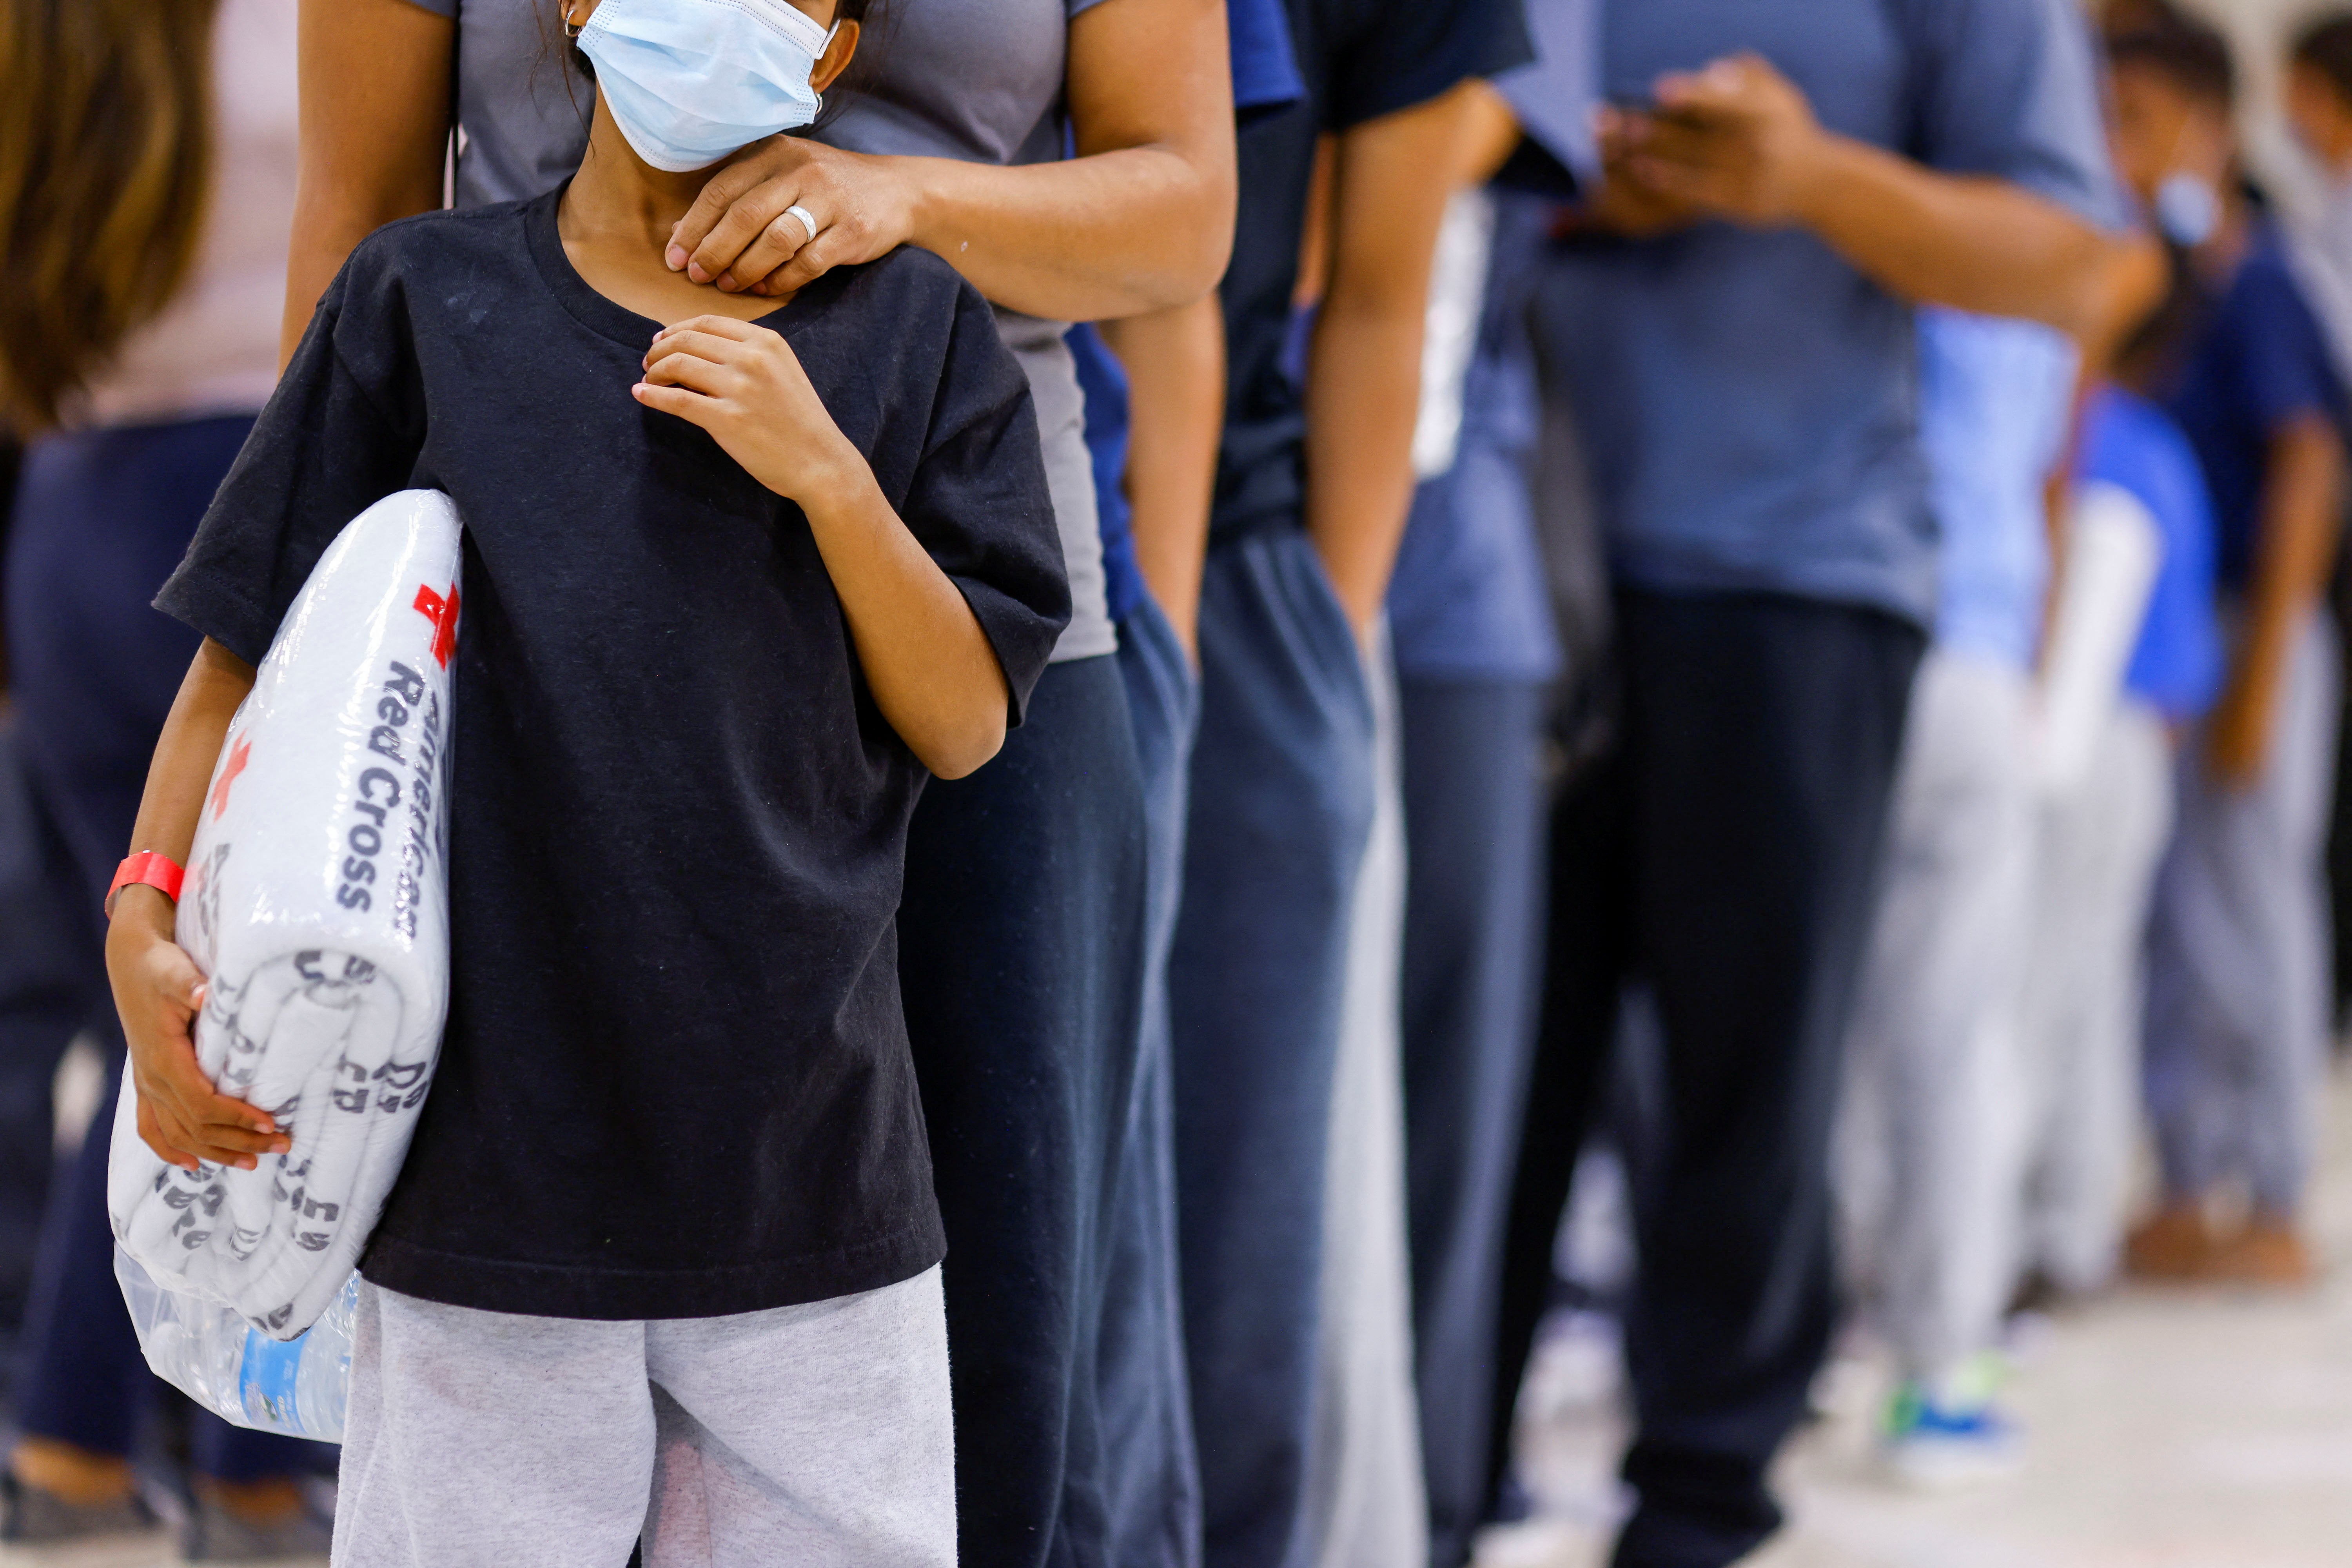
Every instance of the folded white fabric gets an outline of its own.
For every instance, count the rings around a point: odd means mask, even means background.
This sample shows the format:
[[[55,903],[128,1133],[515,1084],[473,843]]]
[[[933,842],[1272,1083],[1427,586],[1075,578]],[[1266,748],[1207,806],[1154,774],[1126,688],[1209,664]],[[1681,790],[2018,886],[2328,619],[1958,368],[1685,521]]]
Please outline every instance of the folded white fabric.
[[[194,1035],[199,1065],[223,1091],[267,1109],[293,1140],[290,1152],[262,1157],[254,1172],[208,1165],[191,1173],[164,1163],[136,1136],[135,1091],[126,1073],[110,1145],[109,1206],[116,1240],[159,1284],[226,1303],[263,1333],[291,1340],[310,1326],[346,1282],[404,1158],[437,1054],[448,989],[446,789],[450,745],[450,668],[459,610],[460,528],[453,504],[437,490],[406,490],[383,500],[351,522],[325,553],[288,613],[228,732],[199,822],[175,931],[209,982]]]

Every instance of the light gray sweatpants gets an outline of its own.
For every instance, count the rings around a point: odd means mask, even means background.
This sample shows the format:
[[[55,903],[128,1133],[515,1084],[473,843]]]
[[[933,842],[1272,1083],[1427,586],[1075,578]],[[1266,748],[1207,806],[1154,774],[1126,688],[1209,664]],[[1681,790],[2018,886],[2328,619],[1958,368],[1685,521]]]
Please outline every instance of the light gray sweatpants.
[[[937,1267],[904,1283],[816,1303],[718,1318],[605,1321],[494,1313],[430,1302],[362,1283],[353,1343],[352,1377],[332,1548],[335,1568],[620,1568],[642,1535],[647,1568],[793,1564],[794,1568],[951,1568],[956,1557],[952,1430],[941,1276]]]
[[[2276,1215],[2296,1212],[2308,1173],[2326,1055],[2330,948],[2324,860],[2338,727],[2336,633],[2327,613],[2315,610],[2301,635],[2282,684],[2267,762],[2252,785],[2240,792],[2215,783],[2203,763],[2203,730],[2191,734],[2179,760],[2178,829],[2158,879],[2149,950],[2147,1087],[2167,1194],[2176,1200],[2202,1197],[2228,1181],[2242,1180],[2256,1205]]]
[[[2163,716],[2144,702],[2126,695],[2102,728],[2083,776],[2063,795],[2043,798],[2039,833],[2033,937],[2025,990],[2023,1056],[2033,1094],[2026,1151],[2023,1267],[2041,1268],[2062,1289],[2082,1294],[2107,1284],[2117,1264],[2138,1127],[2145,942],[2153,885],[2173,821],[2173,750]]]
[[[1839,1188],[1852,1258],[1906,1376],[1938,1382],[1995,1343],[2014,1268],[2025,1093],[2017,1021],[2028,935],[2034,819],[2029,674],[1991,659],[1932,648],[1917,674],[1896,782],[1872,938],[1850,1027],[1846,1089],[1839,1134]]]

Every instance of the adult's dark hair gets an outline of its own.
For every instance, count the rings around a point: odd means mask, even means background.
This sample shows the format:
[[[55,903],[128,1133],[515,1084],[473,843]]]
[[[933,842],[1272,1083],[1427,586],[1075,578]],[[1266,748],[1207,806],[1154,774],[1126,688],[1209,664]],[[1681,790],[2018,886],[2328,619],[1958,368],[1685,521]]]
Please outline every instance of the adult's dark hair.
[[[162,310],[184,280],[199,238],[211,162],[211,35],[217,0],[0,0],[0,421],[27,435],[56,425],[62,406],[96,374],[132,331]]]
[[[2234,64],[2228,44],[2219,32],[2200,24],[2183,21],[2180,25],[2139,30],[2110,38],[2106,47],[2111,69],[2141,68],[2159,74],[2185,92],[2227,110],[2234,106],[2236,94]]]
[[[2312,22],[2296,37],[2290,54],[2294,63],[2312,68],[2324,76],[2337,97],[2352,104],[2352,13],[2333,13]]]

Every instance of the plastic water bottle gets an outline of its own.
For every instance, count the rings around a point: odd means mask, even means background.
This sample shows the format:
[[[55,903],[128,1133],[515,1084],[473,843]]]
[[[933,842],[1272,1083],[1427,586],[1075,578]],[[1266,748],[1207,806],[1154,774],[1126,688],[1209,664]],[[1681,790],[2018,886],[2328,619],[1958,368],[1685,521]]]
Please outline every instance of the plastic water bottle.
[[[178,1284],[159,1281],[119,1247],[115,1250],[116,1272],[145,1358],[152,1370],[205,1408],[240,1426],[336,1443],[343,1436],[358,1281],[355,1272],[313,1327],[293,1341],[277,1341],[252,1329],[236,1310]]]

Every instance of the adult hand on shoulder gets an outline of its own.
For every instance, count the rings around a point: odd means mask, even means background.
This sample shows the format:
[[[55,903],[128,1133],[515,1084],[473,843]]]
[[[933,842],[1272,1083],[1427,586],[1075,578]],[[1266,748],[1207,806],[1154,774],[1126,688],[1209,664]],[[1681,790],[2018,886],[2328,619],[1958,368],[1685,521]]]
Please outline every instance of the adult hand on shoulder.
[[[872,486],[871,470],[826,411],[789,343],[772,329],[726,317],[707,314],[662,329],[645,357],[645,376],[632,390],[641,404],[699,425],[761,484],[815,512],[856,485]]]
[[[291,1145],[269,1114],[243,1100],[219,1093],[198,1067],[191,1033],[204,1000],[205,979],[189,955],[171,938],[171,902],[152,889],[135,886],[121,889],[106,942],[106,958],[112,991],[129,1047],[129,1066],[136,1094],[138,1135],[165,1163],[191,1170],[201,1161],[254,1170],[262,1152],[286,1152]]]
[[[665,257],[671,268],[724,291],[773,296],[790,294],[835,267],[874,260],[910,238],[919,194],[902,160],[857,154],[800,137],[781,134],[750,147],[712,177],[673,234]]]
[[[1654,111],[1612,110],[1601,123],[1603,160],[1621,166],[1652,197],[1751,226],[1765,227],[1804,222],[1823,183],[1833,137],[1820,126],[1802,90],[1759,56],[1748,53],[1715,60],[1699,71],[1664,75],[1656,82]]]

